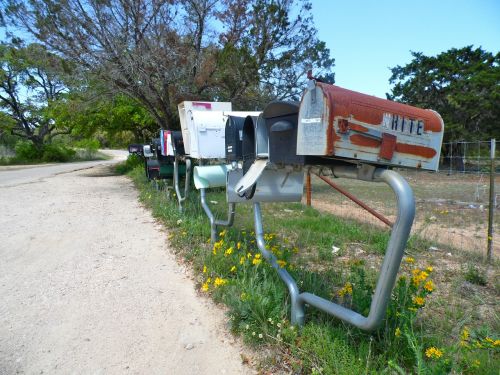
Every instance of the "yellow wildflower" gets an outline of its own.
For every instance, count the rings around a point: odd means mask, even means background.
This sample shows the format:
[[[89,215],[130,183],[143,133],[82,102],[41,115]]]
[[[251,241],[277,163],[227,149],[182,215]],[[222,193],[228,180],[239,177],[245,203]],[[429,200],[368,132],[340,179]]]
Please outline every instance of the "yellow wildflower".
[[[461,334],[461,340],[463,341],[467,341],[470,335],[468,328],[465,325],[464,327]]]
[[[211,283],[212,279],[209,277],[206,281],[208,284]]]
[[[261,254],[259,253],[255,255],[255,259],[260,259],[261,258]]]
[[[415,305],[419,306],[423,306],[425,303],[425,299],[422,297],[417,296],[413,298],[413,301]]]
[[[432,266],[428,266],[426,269],[427,272],[429,273],[433,271],[433,267]]]
[[[207,269],[206,265],[203,265],[203,273],[207,273]]]
[[[237,246],[238,251],[241,247],[241,242],[238,242],[237,245]]]
[[[233,250],[233,247],[228,248],[225,252],[224,255],[224,256],[228,256],[232,254]]]
[[[226,233],[226,230],[224,230],[220,232],[219,235],[220,237],[224,237]]]
[[[202,284],[202,288],[200,289],[204,292],[207,292],[209,289],[209,284],[206,282]]]
[[[246,259],[245,256],[242,256],[240,259],[239,263],[241,264],[239,265],[243,265]]]
[[[400,337],[401,335],[401,331],[399,327],[397,327],[395,331],[395,335],[396,337]]]
[[[252,255],[249,251],[247,254],[247,258],[251,258],[252,256]]]
[[[230,272],[236,272],[237,268],[236,266],[232,266],[230,270]]]
[[[406,257],[405,262],[406,260],[406,263],[410,264],[415,263],[415,259],[412,257]]]
[[[443,353],[441,350],[435,347],[431,347],[427,349],[426,348],[425,355],[429,358],[433,358],[437,359],[441,357],[442,357]]]
[[[216,277],[214,281],[214,285],[216,288],[220,286],[222,286],[226,284],[227,284],[227,280],[224,279],[219,277]]]
[[[287,264],[286,261],[282,260],[278,260],[277,262],[280,267],[280,268],[284,268],[286,265]]]
[[[426,291],[431,292],[434,290],[434,283],[430,280],[428,281],[424,284],[424,288]]]
[[[495,340],[493,344],[494,347],[499,347],[500,345],[500,340]]]
[[[262,261],[262,259],[256,258],[255,257],[252,261],[252,264],[255,265],[259,265]]]
[[[350,282],[346,282],[346,283],[343,288],[339,290],[337,294],[341,297],[343,297],[347,294],[348,295],[352,295],[352,290],[353,292],[352,285]]]

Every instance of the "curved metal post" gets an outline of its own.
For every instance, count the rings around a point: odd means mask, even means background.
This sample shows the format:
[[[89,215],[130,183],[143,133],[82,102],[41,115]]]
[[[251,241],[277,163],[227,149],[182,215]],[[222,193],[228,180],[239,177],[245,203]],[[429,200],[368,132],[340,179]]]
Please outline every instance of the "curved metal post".
[[[229,227],[233,225],[234,221],[235,213],[235,209],[236,203],[228,203],[228,219],[223,221],[219,220],[216,220],[208,205],[206,201],[206,189],[201,187],[200,194],[201,204],[206,214],[209,219],[211,228],[211,242],[215,243],[217,239],[217,226],[225,226]]]
[[[185,178],[184,197],[181,194],[179,183],[178,159],[175,156],[174,163],[174,185],[179,205],[179,211],[183,211],[182,204],[186,199],[188,195],[189,189],[191,170],[191,159],[186,158],[186,173]]]
[[[303,325],[305,316],[304,305],[300,298],[299,290],[295,281],[289,273],[285,269],[280,267],[273,253],[266,249],[264,235],[260,205],[259,203],[254,203],[254,214],[255,232],[257,245],[263,257],[270,263],[273,268],[277,270],[278,274],[288,288],[291,300],[291,320],[292,324]]]
[[[373,174],[372,181],[381,181],[387,183],[395,193],[397,201],[397,219],[392,229],[386,252],[377,283],[368,316],[366,317],[354,311],[313,294],[305,292],[298,295],[297,285],[291,276],[282,269],[277,270],[290,291],[292,298],[292,320],[299,324],[303,324],[303,319],[299,319],[304,314],[303,305],[306,303],[349,323],[363,330],[372,331],[380,325],[385,315],[390,298],[413,222],[415,213],[415,204],[412,189],[403,177],[394,171],[383,169],[375,169]],[[254,205],[255,215],[255,224],[258,246],[265,258],[269,260],[273,267],[277,266],[274,256],[265,249],[263,238],[260,208],[258,203]],[[350,178],[358,178],[358,171],[356,166],[343,167],[333,169],[336,176]]]

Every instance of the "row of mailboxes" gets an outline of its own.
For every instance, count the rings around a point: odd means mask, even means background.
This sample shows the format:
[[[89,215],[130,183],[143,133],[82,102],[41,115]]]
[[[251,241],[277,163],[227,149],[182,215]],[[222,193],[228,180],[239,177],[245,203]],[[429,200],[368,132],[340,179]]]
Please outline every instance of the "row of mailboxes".
[[[161,129],[160,132],[160,151],[162,156],[184,156],[185,152],[184,143],[181,131],[175,131],[165,130]]]
[[[226,145],[226,134],[228,130],[227,124],[247,116],[258,116],[260,112],[250,112],[232,111],[231,103],[227,102],[188,102],[184,101],[178,106],[185,152],[189,157],[196,159],[225,159],[227,154]],[[228,136],[232,139],[241,135],[239,129]],[[229,157],[231,158],[234,151],[230,147]],[[233,129],[230,125],[229,132]]]

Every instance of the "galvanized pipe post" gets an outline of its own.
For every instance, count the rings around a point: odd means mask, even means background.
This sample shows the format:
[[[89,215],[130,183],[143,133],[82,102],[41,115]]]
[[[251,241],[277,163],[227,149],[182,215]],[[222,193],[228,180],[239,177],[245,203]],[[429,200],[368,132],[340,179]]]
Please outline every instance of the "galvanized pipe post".
[[[234,221],[236,203],[228,203],[228,219],[223,221],[215,219],[215,217],[209,207],[206,200],[206,189],[201,187],[200,192],[200,198],[202,207],[210,221],[211,233],[211,242],[215,243],[217,239],[217,226],[224,226],[229,227],[233,225]]]
[[[291,324],[304,325],[305,316],[304,305],[300,298],[300,291],[295,281],[289,273],[277,263],[276,257],[273,253],[266,249],[262,221],[262,216],[259,202],[254,204],[254,218],[255,232],[257,245],[263,257],[270,263],[273,268],[277,270],[279,276],[288,288],[291,300]]]
[[[179,205],[179,210],[181,213],[183,209],[182,204],[187,198],[189,190],[190,183],[191,167],[191,159],[186,157],[186,172],[185,179],[184,196],[182,196],[179,184],[178,158],[175,156],[174,163],[174,185]]]
[[[372,181],[382,181],[388,184],[395,193],[397,201],[397,217],[393,227],[373,297],[369,313],[367,317],[345,307],[310,293],[300,293],[295,281],[285,269],[279,267],[273,254],[265,248],[265,244],[260,207],[258,203],[254,203],[255,230],[258,247],[265,259],[277,270],[280,277],[285,283],[289,291],[292,300],[291,313],[292,324],[304,324],[304,307],[306,303],[357,327],[363,330],[372,331],[380,325],[384,317],[396,279],[414,218],[415,212],[415,203],[412,189],[403,177],[394,171],[377,168],[373,174]],[[341,166],[332,168],[335,175],[339,177],[352,178],[358,178],[359,169],[355,166]]]

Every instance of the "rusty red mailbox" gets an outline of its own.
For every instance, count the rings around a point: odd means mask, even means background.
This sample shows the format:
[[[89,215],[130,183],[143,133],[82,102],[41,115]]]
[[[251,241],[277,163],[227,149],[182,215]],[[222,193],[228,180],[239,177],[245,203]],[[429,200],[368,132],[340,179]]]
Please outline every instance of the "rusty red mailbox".
[[[437,170],[444,130],[443,122],[438,112],[419,108],[363,94],[336,86],[314,81],[310,81],[301,101],[298,123],[297,148],[297,155],[313,155],[350,159],[376,164]]]

